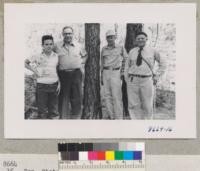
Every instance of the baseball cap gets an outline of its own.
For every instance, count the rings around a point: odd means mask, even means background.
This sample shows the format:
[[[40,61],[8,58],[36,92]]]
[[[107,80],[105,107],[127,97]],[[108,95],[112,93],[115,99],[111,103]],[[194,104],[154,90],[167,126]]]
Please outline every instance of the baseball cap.
[[[115,36],[116,35],[114,31],[112,30],[108,30],[106,33],[106,37],[109,36]]]

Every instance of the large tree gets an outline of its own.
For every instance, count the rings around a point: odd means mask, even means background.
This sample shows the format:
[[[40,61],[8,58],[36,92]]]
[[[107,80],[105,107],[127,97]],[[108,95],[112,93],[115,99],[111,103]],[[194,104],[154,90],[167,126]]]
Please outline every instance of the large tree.
[[[128,53],[133,47],[137,46],[136,45],[135,41],[136,35],[137,33],[142,31],[143,25],[144,24],[136,23],[132,24],[134,23],[128,23],[126,27],[126,34],[125,47]]]
[[[100,96],[100,24],[96,23],[86,23],[85,26],[85,44],[86,50],[88,54],[88,58],[85,65],[85,73],[84,88],[83,109],[82,115],[82,119],[101,119],[102,117],[101,103]]]
[[[125,48],[128,53],[132,48],[134,48],[136,45],[135,41],[136,35],[137,33],[141,31],[142,31],[142,29],[143,25],[138,23],[132,24],[134,23],[128,23],[126,27],[126,33]],[[122,87],[123,101],[124,115],[125,117],[129,117],[128,106],[127,88],[127,87],[126,83],[123,79]]]

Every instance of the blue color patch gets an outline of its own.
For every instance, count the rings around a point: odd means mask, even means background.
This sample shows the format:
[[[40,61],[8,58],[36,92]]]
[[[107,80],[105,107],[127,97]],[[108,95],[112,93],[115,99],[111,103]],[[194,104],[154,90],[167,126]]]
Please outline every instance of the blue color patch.
[[[133,160],[134,155],[133,157],[133,151],[124,151],[124,155],[123,156],[124,160]]]
[[[134,151],[133,157],[134,155],[134,160],[142,160],[142,151]]]

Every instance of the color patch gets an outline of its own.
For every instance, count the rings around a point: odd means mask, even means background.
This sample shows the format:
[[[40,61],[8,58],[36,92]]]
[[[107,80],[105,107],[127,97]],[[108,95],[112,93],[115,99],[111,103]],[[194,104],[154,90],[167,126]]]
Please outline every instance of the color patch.
[[[85,151],[84,144],[85,143],[80,143],[76,146],[78,146],[78,151]]]
[[[124,159],[124,155],[123,151],[115,151],[115,160],[123,160]]]
[[[106,158],[106,160],[115,160],[115,152],[113,151],[107,151],[105,152]]]
[[[93,143],[84,143],[84,150],[87,151],[93,151]]]
[[[136,144],[134,143],[127,143],[127,150],[129,151],[133,151],[138,150],[136,148]]]
[[[135,158],[133,157],[134,155],[133,151],[124,151],[124,160],[133,160]]]
[[[123,143],[123,142],[119,144],[119,149],[117,150],[122,151],[126,151],[127,149],[127,143]]]
[[[77,151],[78,147],[78,143],[68,143],[67,146],[67,151]]]
[[[142,151],[134,151],[134,155],[133,153],[134,157],[134,160],[142,160]]]
[[[82,152],[79,152],[79,160],[83,161],[87,161],[88,159],[88,152],[84,152],[86,151]]]
[[[136,150],[133,151],[144,151],[145,148],[144,143],[136,143]]]
[[[73,152],[69,152],[70,154],[70,160],[75,161],[75,160],[79,160],[79,152],[75,151]]]
[[[115,151],[115,160],[123,160],[123,151]]]
[[[100,151],[98,152],[97,153],[97,159],[100,160],[105,160],[105,152],[104,151]]]
[[[97,160],[98,158],[97,157],[97,153],[98,152],[90,151],[88,153],[88,159],[91,160]]]
[[[62,151],[61,154],[61,159],[64,160],[70,160],[70,153],[66,151]]]
[[[58,146],[58,150],[59,152],[62,151],[67,151],[67,145],[65,144],[59,144]]]

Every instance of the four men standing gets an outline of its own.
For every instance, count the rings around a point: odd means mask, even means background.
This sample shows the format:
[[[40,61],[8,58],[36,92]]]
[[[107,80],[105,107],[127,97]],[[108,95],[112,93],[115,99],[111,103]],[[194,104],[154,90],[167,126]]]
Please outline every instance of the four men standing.
[[[111,119],[123,119],[122,92],[121,88],[122,84],[121,78],[125,78],[127,83],[128,99],[128,105],[129,113],[132,119],[151,119],[153,110],[154,84],[164,72],[165,64],[159,53],[153,49],[145,45],[148,38],[146,33],[141,32],[136,35],[136,40],[137,46],[130,51],[128,56],[125,47],[115,44],[116,36],[114,30],[108,30],[106,33],[107,46],[103,46],[101,53],[101,83],[103,86],[106,112],[110,120]],[[32,70],[38,77],[37,91],[38,95],[38,105],[40,117],[45,119],[46,107],[49,107],[49,113],[52,115],[58,116],[57,109],[57,96],[53,97],[57,90],[59,97],[59,104],[58,108],[61,119],[81,119],[82,103],[82,70],[87,58],[87,53],[81,46],[73,41],[73,28],[68,26],[67,26],[62,29],[63,41],[56,44],[54,50],[56,53],[52,52],[53,42],[53,37],[47,35],[42,37],[43,53],[35,61],[39,61],[37,69],[34,69],[29,65],[30,61],[26,61],[26,67]],[[38,75],[38,72],[41,67],[49,75]],[[159,68],[156,74],[154,71],[154,65],[156,60],[159,64]],[[48,100],[44,100],[47,95],[50,99]],[[47,101],[49,102],[48,106],[46,106]]]

